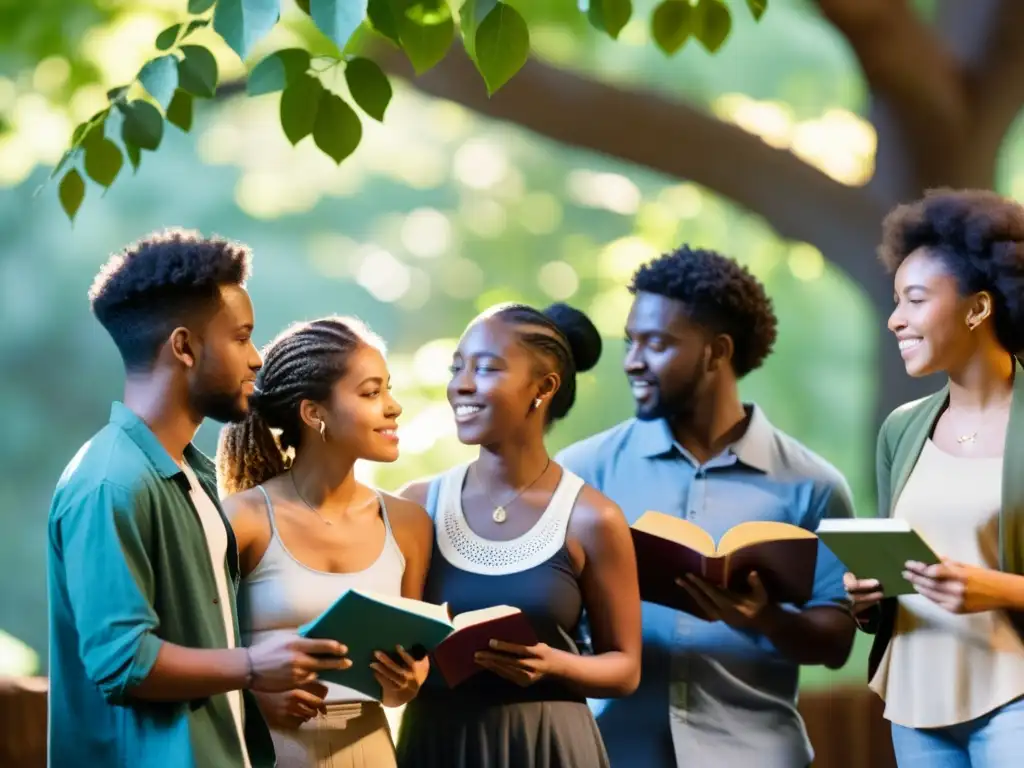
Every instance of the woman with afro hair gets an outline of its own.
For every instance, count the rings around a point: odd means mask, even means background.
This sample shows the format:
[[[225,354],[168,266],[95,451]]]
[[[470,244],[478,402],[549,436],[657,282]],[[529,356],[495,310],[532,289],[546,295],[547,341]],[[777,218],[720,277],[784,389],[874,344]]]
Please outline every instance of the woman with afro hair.
[[[942,558],[940,564],[906,563],[904,572],[917,594],[883,599],[884,585],[847,574],[846,585],[865,630],[876,635],[868,667],[872,689],[884,699],[899,768],[995,768],[1019,763],[1014,756],[1024,742],[1024,373],[1017,359],[1024,347],[1024,206],[990,192],[936,190],[917,202],[897,207],[884,221],[880,259],[894,275],[894,309],[888,321],[910,376],[941,374],[948,380],[936,394],[897,408],[881,426],[877,451],[879,513],[909,522]]]

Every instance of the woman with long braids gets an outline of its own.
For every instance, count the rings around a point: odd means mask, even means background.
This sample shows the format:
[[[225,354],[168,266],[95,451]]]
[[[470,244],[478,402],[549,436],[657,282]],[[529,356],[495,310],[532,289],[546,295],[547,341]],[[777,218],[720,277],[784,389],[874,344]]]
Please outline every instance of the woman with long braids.
[[[506,305],[488,311],[472,322],[457,345],[447,392],[462,443],[480,446],[478,459],[429,481],[408,485],[403,494],[428,508],[435,521],[437,550],[432,559],[425,596],[432,602],[449,604],[454,614],[504,604],[518,607],[530,620],[541,642],[530,647],[492,641],[491,650],[477,655],[480,672],[451,690],[433,673],[405,713],[398,749],[401,768],[602,768],[609,763],[586,697],[623,697],[637,688],[640,675],[640,608],[635,557],[626,520],[616,505],[551,460],[543,442],[547,427],[567,414],[575,398],[576,373],[597,364],[602,339],[586,315],[561,304],[542,312],[523,305]],[[579,655],[572,641],[585,608],[589,621],[594,655]]]
[[[356,319],[330,317],[291,326],[266,347],[246,421],[223,430],[217,456],[219,481],[238,544],[242,578],[239,597],[243,632],[251,643],[278,631],[291,631],[320,614],[349,587],[420,599],[430,556],[432,525],[420,504],[385,494],[357,482],[352,468],[358,459],[389,463],[398,459],[397,419],[402,409],[392,396],[383,343]],[[394,747],[381,703],[340,685],[316,683],[282,694],[260,694],[259,705],[271,727],[280,768],[367,766],[386,768],[395,764]],[[416,695],[430,665],[396,649],[403,666],[382,653],[372,666],[383,690],[382,704],[399,707]]]

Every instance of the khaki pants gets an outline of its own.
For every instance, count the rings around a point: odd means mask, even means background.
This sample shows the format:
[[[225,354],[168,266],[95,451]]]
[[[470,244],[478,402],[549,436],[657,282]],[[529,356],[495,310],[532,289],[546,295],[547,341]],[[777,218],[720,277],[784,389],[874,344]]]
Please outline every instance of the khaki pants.
[[[278,768],[396,768],[396,758],[392,738],[383,707],[378,702],[349,702],[328,704],[326,714],[308,721],[296,731],[271,731],[276,751]]]

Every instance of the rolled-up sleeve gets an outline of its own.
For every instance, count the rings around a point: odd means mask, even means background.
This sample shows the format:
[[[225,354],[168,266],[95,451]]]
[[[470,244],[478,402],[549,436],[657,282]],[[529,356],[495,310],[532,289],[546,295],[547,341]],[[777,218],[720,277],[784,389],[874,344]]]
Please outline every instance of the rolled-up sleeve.
[[[119,486],[104,483],[87,493],[70,500],[56,520],[61,558],[65,572],[67,591],[79,644],[79,653],[87,674],[110,703],[124,703],[130,696],[131,690],[145,679],[154,665],[162,642],[155,634],[159,623],[153,604],[153,579],[152,562],[140,524],[141,512],[132,492]]]
[[[812,600],[803,607],[808,608],[820,606],[836,606],[848,609],[850,604],[843,583],[845,567],[829,548],[819,541]],[[806,526],[809,530],[816,530],[824,518],[850,518],[855,516],[852,495],[845,480],[826,485],[818,503],[810,510],[811,517]]]

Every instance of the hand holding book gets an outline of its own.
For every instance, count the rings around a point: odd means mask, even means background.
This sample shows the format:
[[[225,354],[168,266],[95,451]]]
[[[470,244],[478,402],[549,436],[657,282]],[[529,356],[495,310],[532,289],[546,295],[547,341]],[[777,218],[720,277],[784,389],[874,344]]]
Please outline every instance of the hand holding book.
[[[528,646],[492,639],[489,644],[490,650],[479,651],[474,654],[474,660],[479,666],[500,676],[522,687],[530,686],[552,673],[554,669],[556,654],[555,650],[543,643],[538,643]]]
[[[424,656],[418,659],[411,655],[399,644],[396,648],[397,660],[382,651],[374,652],[375,661],[369,664],[382,691],[381,701],[385,706],[392,707],[402,706],[415,698],[429,672],[429,658]]]
[[[767,590],[756,571],[750,571],[747,577],[747,583],[750,588],[749,592],[742,593],[720,587],[692,574],[676,579],[677,584],[688,593],[690,597],[700,608],[707,620],[714,621],[722,621],[735,628],[757,630],[765,609],[771,602]]]

